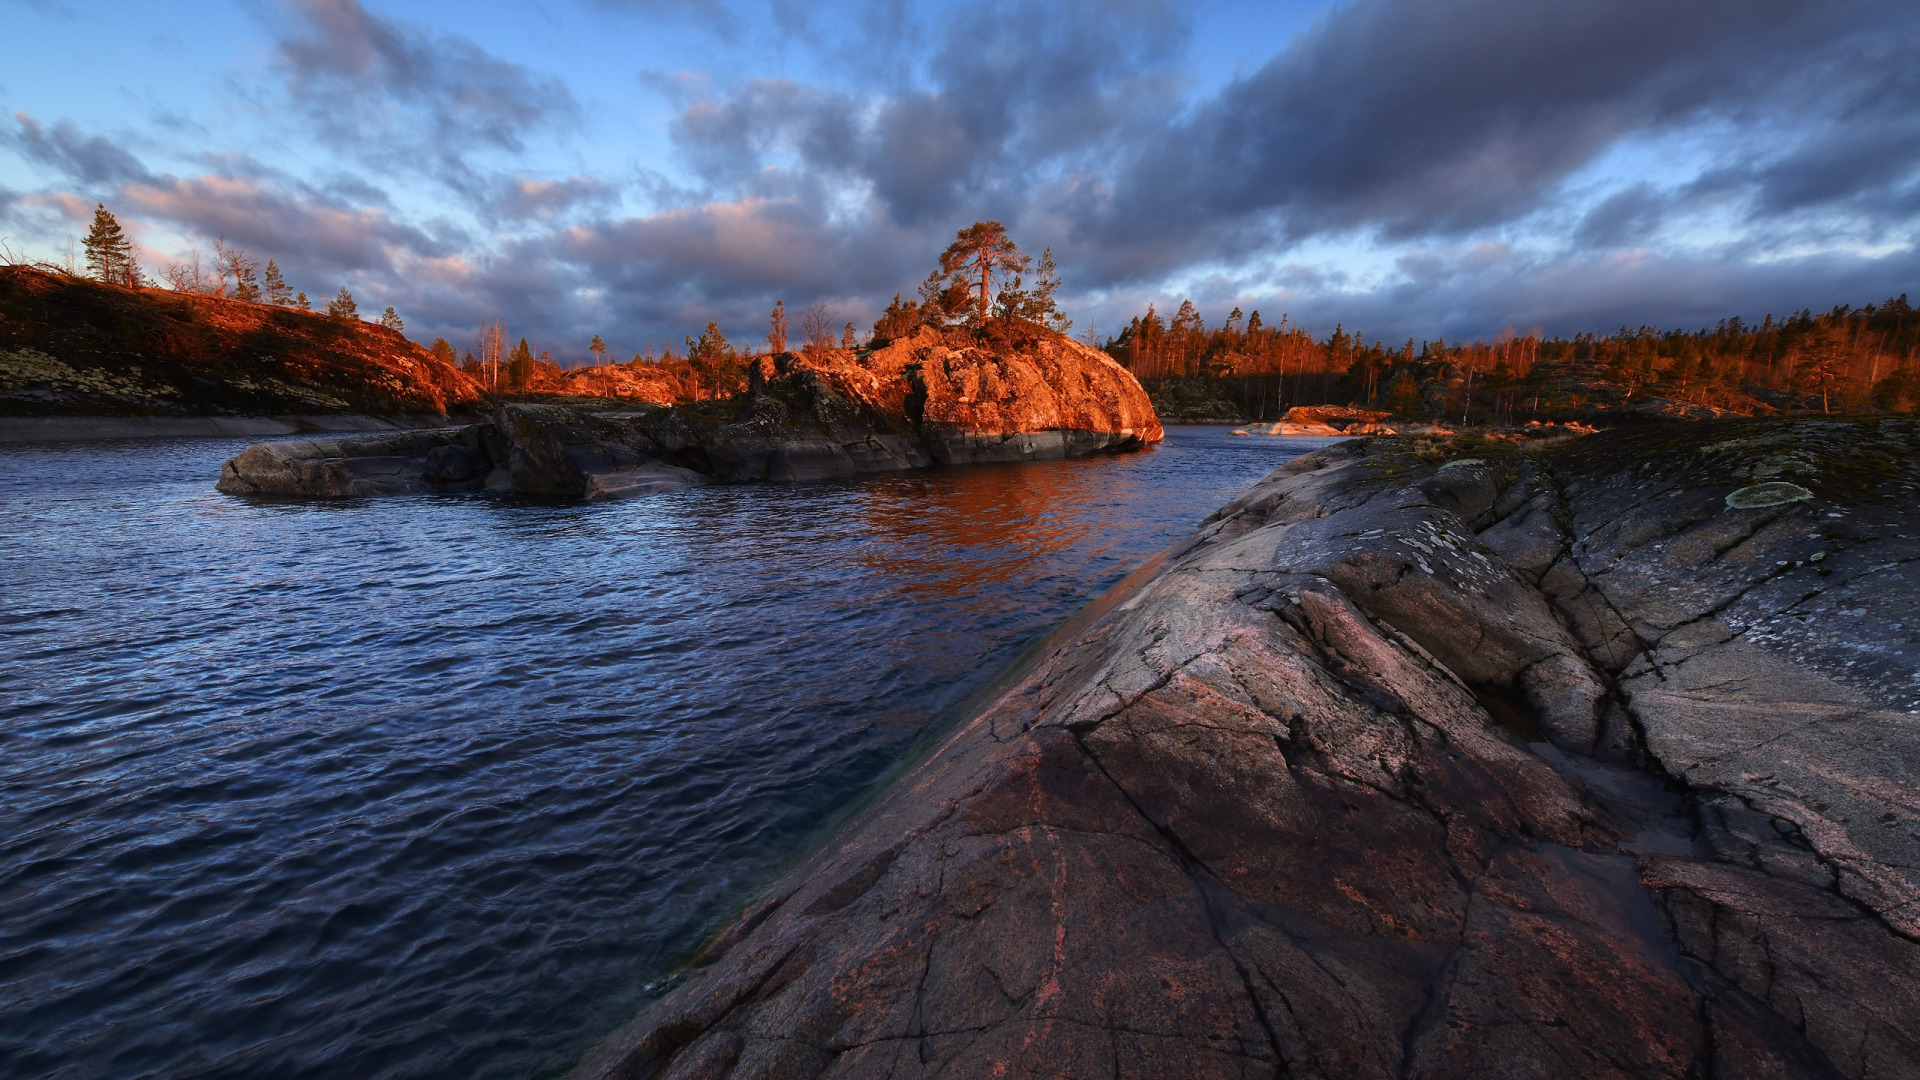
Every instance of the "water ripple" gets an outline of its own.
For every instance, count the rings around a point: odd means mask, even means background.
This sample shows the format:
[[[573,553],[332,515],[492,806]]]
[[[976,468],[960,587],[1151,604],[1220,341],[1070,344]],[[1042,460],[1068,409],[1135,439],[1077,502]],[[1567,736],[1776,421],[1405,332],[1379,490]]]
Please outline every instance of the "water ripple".
[[[0,1073],[10,1077],[529,1077],[557,1073],[644,1003],[643,986],[658,979],[901,758],[923,731],[1041,634],[1303,445],[1176,428],[1163,448],[1122,458],[944,471],[795,487],[716,487],[599,506],[456,495],[325,504],[247,502],[212,494],[209,481],[240,444],[213,440],[0,447]]]

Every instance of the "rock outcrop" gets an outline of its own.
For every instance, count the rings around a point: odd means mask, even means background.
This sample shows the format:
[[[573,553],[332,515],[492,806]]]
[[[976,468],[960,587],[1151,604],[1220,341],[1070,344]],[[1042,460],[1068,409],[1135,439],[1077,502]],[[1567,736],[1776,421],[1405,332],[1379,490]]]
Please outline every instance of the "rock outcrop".
[[[870,351],[830,350],[757,359],[746,397],[721,408],[682,408],[649,421],[648,429],[665,449],[685,463],[726,480],[818,479],[917,467],[1062,458],[1137,448],[1163,439],[1161,426],[1136,379],[1104,353],[1037,327],[1022,327],[1015,341],[981,343],[970,330],[921,327],[912,334]]]
[[[227,493],[333,497],[479,488],[592,498],[670,490],[706,481],[804,481],[942,465],[1060,458],[1131,449],[1159,441],[1164,435],[1137,380],[1103,353],[1033,326],[1021,340],[990,347],[971,341],[970,332],[923,327],[911,336],[860,354],[839,350],[756,360],[749,393],[729,400],[618,414],[527,404],[506,405],[487,423],[437,432],[258,445],[226,463],[218,487]]]
[[[436,429],[332,439],[296,440],[256,444],[223,464],[217,490],[238,495],[334,498],[434,492],[495,491],[589,499],[660,493],[708,483],[705,475],[660,460],[658,447],[628,418],[593,414],[551,405],[511,404],[500,408],[489,422]]]
[[[1033,663],[705,949],[685,981],[580,1069],[593,1077],[1862,1077],[1920,1076],[1920,510],[1920,423],[1864,421],[1694,424],[1598,435],[1530,453],[1485,440],[1354,439],[1297,459],[1225,507],[1191,540],[1064,629]]]

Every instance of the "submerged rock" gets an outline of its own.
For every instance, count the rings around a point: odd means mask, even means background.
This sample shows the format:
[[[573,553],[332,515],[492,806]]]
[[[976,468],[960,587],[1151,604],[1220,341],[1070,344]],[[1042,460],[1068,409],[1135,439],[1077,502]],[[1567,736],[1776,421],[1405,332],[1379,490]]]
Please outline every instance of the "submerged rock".
[[[1872,1077],[1920,1075],[1920,558],[1920,423],[1713,423],[1598,436],[1527,454],[1500,443],[1354,439],[1295,460],[1220,510],[1194,538],[1064,629],[1033,663],[709,946],[686,981],[581,1067],[592,1077],[1269,1077]],[[1725,503],[1758,470],[1805,486],[1812,498],[1749,509]]]

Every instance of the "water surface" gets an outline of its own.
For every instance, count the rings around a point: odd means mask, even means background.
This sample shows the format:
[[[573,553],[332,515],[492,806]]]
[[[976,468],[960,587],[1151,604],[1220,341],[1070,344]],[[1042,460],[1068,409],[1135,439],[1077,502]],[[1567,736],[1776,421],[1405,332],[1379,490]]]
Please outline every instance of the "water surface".
[[[1276,464],[1323,441],[1231,437],[1225,428],[1172,428],[1162,448],[1114,458],[946,470],[813,485],[716,487],[615,503],[567,504],[474,495],[318,503],[245,501],[212,491],[219,464],[244,441],[157,441],[0,447],[0,1075],[11,1077],[535,1077],[558,1073],[629,1016],[702,935],[741,907],[938,722],[1026,646]]]

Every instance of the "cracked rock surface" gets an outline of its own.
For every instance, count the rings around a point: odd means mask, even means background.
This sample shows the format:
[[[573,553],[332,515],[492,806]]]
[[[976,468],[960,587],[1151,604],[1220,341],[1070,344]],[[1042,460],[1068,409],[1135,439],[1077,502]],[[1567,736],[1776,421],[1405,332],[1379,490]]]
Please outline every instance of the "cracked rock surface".
[[[1532,455],[1469,440],[1358,439],[1294,460],[1221,510],[1187,543],[1061,630],[1037,658],[706,948],[687,979],[580,1068],[596,1078],[819,1077],[1920,1077],[1920,682],[1920,539],[1920,423],[1852,420],[1706,423],[1603,434]],[[1740,510],[1726,496],[1760,481],[1791,481],[1806,498]]]

